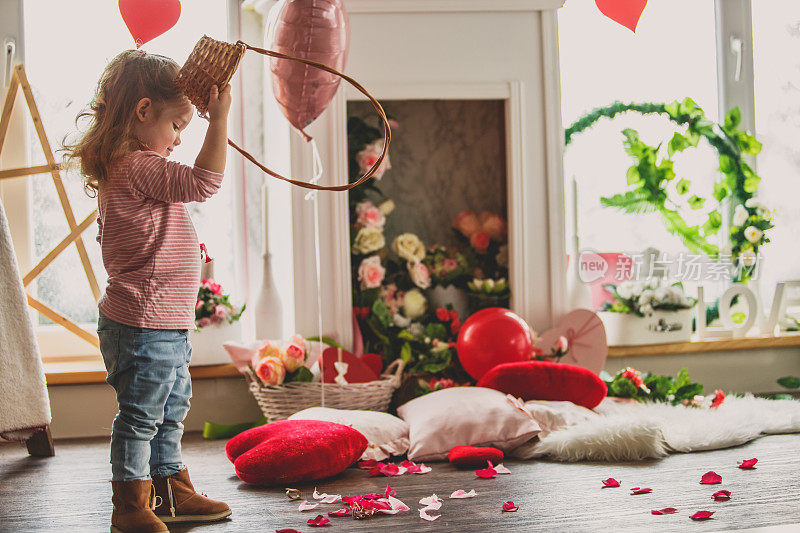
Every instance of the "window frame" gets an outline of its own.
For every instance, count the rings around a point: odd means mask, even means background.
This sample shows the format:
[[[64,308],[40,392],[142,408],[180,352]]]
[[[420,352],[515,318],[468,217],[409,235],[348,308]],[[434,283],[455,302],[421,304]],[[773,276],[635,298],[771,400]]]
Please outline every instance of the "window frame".
[[[30,179],[51,179],[47,174],[0,180],[0,197],[7,215],[21,276],[34,266],[33,230]],[[99,350],[58,325],[38,325],[38,312],[29,307],[28,311],[35,329],[41,355],[45,361],[72,360],[100,360]],[[4,167],[28,166],[29,141],[27,107],[19,90],[2,154]],[[15,48],[14,64],[25,62],[24,37],[24,0],[0,0],[0,11],[3,15],[0,27],[3,49],[3,68],[6,63],[6,42],[13,39]],[[233,247],[236,280],[243,280],[233,284],[231,288],[248,299],[249,286],[248,257],[245,216],[248,210],[233,208],[236,218],[234,224]],[[243,98],[234,98],[230,115],[229,137],[240,145],[243,134]],[[226,0],[228,17],[228,39],[234,41],[239,39],[241,28],[241,8],[239,0]],[[243,165],[229,164],[229,178],[234,181],[233,199],[234,205],[244,205],[246,198],[244,192]],[[234,94],[241,95],[241,76],[234,76],[232,82]],[[94,334],[96,324],[78,324],[87,331]],[[13,138],[25,139],[20,143],[8,142]],[[0,91],[4,97],[7,86],[7,80]],[[103,265],[92,264],[93,270],[102,269]]]

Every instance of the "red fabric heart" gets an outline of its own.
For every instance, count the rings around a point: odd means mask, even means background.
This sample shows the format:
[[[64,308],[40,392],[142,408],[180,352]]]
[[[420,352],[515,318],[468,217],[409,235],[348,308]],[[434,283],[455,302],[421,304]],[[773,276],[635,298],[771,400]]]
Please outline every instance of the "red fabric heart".
[[[492,447],[478,447],[463,445],[451,448],[448,454],[448,459],[450,463],[459,468],[475,468],[486,465],[488,460],[494,464],[498,464],[503,461],[504,455],[503,451]]]
[[[179,0],[118,0],[119,8],[122,18],[133,38],[137,48],[158,36],[164,33],[175,25],[180,17],[181,7]]]
[[[247,430],[229,440],[226,445],[226,455],[234,465],[237,476],[246,483],[256,485],[274,485],[316,480],[336,475],[357,461],[366,449],[369,442],[361,433],[347,426],[330,422],[307,420],[282,420]]]
[[[321,357],[322,361],[324,381],[327,383],[334,383],[338,372],[333,364],[339,361],[340,351],[341,353],[341,361],[348,364],[348,368],[345,377],[348,383],[361,383],[373,381],[379,379],[378,375],[361,359],[346,350],[340,350],[334,347],[329,347],[324,350]]]
[[[380,376],[380,375],[383,370],[383,362],[382,358],[379,354],[371,353],[366,353],[361,357],[361,361],[369,368],[374,372],[376,376]]]
[[[494,367],[478,381],[477,386],[491,388],[520,398],[524,401],[537,400],[571,401],[576,404],[591,409],[597,406],[607,394],[607,386],[598,376],[588,369],[578,366],[547,361],[526,361],[522,362],[501,364]]]
[[[635,33],[642,14],[647,4],[647,0],[595,0],[598,7],[602,13],[611,19],[628,28]]]

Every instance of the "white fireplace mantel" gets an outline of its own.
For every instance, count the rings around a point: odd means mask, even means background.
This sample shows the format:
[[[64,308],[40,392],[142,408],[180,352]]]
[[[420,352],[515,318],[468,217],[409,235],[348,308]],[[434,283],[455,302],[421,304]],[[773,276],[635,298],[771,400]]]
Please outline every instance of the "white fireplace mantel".
[[[538,332],[548,328],[563,312],[566,267],[562,162],[563,129],[561,122],[557,26],[555,10],[563,5],[563,0],[348,0],[346,4],[350,18],[351,42],[346,72],[380,100],[447,99],[502,100],[505,104],[510,277],[512,292],[511,308],[529,322]],[[334,335],[346,346],[352,345],[352,308],[347,193],[322,192],[319,197],[319,256],[322,262],[319,294],[316,283],[314,210],[305,190],[293,189],[291,193],[295,330],[305,335]],[[344,83],[326,111],[307,130],[316,140],[326,173],[321,183],[342,184],[347,183],[347,100],[359,100],[364,97]],[[295,134],[290,141],[292,176],[312,175],[311,149]],[[322,327],[318,323],[318,300],[322,310]]]

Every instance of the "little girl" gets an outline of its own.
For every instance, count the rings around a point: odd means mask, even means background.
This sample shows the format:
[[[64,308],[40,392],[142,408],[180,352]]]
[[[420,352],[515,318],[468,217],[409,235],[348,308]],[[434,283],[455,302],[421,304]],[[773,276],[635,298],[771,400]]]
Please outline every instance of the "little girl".
[[[189,328],[194,328],[195,305],[200,281],[200,252],[197,237],[184,203],[205,201],[220,188],[226,161],[227,117],[231,101],[230,86],[211,89],[208,110],[209,124],[202,147],[192,168],[166,159],[181,142],[180,135],[192,118],[194,108],[174,82],[180,66],[168,58],[139,51],[125,51],[113,59],[104,71],[89,109],[78,117],[90,117],[89,129],[75,145],[66,147],[69,158],[79,160],[87,192],[99,198],[98,239],[109,281],[99,305],[98,333],[109,384],[115,389],[120,410],[114,419],[111,437],[112,491],[112,532],[151,532],[168,530],[164,522],[205,521],[219,520],[232,513],[227,505],[196,493],[182,460],[180,443],[191,396]]]

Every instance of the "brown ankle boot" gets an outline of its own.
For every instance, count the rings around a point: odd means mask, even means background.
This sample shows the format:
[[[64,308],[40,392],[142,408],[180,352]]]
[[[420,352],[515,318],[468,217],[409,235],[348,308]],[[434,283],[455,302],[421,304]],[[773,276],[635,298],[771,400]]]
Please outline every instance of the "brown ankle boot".
[[[153,476],[153,484],[155,488],[156,500],[160,500],[159,505],[155,507],[155,513],[164,523],[177,522],[208,522],[223,519],[231,514],[230,508],[223,502],[212,500],[204,495],[196,492],[189,478],[188,469],[184,469],[179,472],[167,477]]]
[[[153,489],[151,480],[137,480],[133,481],[112,481],[112,501],[113,505],[111,533],[140,533],[165,532],[169,529],[153,512],[155,500],[152,496]]]

